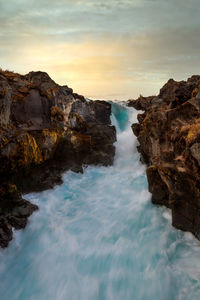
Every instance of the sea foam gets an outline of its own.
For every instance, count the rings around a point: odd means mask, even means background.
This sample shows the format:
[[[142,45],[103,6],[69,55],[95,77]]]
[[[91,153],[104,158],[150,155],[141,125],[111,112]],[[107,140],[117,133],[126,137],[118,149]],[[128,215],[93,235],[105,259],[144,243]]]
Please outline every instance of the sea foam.
[[[29,223],[25,230],[15,232],[15,237],[8,248],[0,252],[0,290],[1,300],[90,300],[146,300],[164,300],[199,299],[200,291],[200,243],[191,236],[175,229],[171,225],[171,212],[165,208],[152,205],[145,175],[145,166],[140,163],[139,156],[136,149],[137,141],[131,130],[131,124],[136,121],[137,112],[120,104],[112,103],[112,123],[117,126],[118,139],[116,143],[116,153],[114,165],[110,167],[86,167],[83,174],[68,172],[63,175],[64,184],[46,192],[26,195],[25,198],[39,205],[40,209],[31,216]]]

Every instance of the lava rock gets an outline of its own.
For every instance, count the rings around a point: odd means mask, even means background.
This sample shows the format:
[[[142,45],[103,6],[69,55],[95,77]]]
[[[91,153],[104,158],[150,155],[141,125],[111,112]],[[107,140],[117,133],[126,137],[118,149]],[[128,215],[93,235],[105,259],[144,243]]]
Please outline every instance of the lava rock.
[[[82,96],[75,93],[67,86],[61,86],[57,84],[44,72],[31,72],[26,75],[0,70],[0,162],[1,166],[0,173],[0,246],[5,247],[12,238],[12,227],[17,229],[25,228],[29,215],[38,208],[22,198],[21,193],[27,193],[51,188],[56,184],[62,184],[62,172],[71,169],[77,172],[82,172],[85,165],[93,164],[108,165],[112,164],[115,152],[116,131],[110,120],[111,112],[111,105],[104,101],[88,101]]]
[[[171,78],[161,89],[159,95],[150,97],[141,97],[136,100],[128,102],[128,105],[140,110],[145,110],[144,114],[139,114],[138,119],[139,123],[132,125],[133,132],[137,136],[139,143],[139,152],[141,153],[142,161],[147,164],[147,175],[149,186],[149,190],[152,194],[152,202],[156,204],[164,205],[172,209],[172,225],[179,229],[192,232],[200,240],[200,171],[199,167],[200,163],[200,76],[196,75],[185,81],[177,82]]]

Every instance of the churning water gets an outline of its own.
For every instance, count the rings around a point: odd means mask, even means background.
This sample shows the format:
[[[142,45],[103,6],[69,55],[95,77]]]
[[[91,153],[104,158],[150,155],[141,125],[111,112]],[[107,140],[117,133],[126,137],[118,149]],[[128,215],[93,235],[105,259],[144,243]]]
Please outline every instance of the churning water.
[[[32,215],[26,230],[15,232],[15,237],[8,248],[0,252],[0,300],[7,300],[144,300],[200,299],[200,242],[195,240],[189,233],[184,233],[172,228],[170,212],[166,208],[153,206],[148,192],[144,166],[140,164],[136,148],[136,139],[131,132],[130,125],[136,118],[135,111],[114,103],[112,121],[116,125],[118,133],[117,149],[114,166],[108,167],[88,167],[83,174],[68,172],[64,175],[64,184],[53,189],[39,194],[30,194],[25,197],[40,206],[40,210]]]

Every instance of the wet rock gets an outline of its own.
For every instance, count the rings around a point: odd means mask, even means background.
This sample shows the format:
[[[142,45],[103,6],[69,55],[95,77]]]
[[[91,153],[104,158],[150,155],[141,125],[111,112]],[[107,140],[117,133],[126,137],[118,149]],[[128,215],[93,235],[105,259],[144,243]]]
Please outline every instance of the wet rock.
[[[132,123],[132,127],[131,125],[134,134],[135,134],[136,137],[138,137],[140,132],[140,125],[138,123],[134,123],[133,125]]]
[[[30,215],[38,207],[21,198],[21,194],[51,188],[56,184],[62,183],[62,173],[69,169],[79,172],[83,171],[83,166],[91,164],[109,165],[113,163],[115,148],[113,144],[116,140],[116,134],[115,127],[111,125],[110,117],[111,113],[111,105],[104,101],[88,101],[82,96],[75,93],[67,86],[61,86],[57,84],[44,72],[31,72],[25,75],[0,70],[0,162],[1,166],[0,173],[0,216],[2,220],[0,224],[0,246],[5,247],[12,237],[12,227],[17,229],[24,228]]]
[[[6,218],[2,216],[0,216],[0,244],[2,248],[7,247],[9,243],[12,239],[13,235],[12,231],[12,227],[8,222]]]
[[[159,171],[155,166],[151,166],[147,168],[147,172],[146,170],[149,186],[149,190],[152,194],[152,202],[155,204],[164,205],[168,207],[169,207],[169,198],[168,189],[165,183],[162,179],[159,173]]]
[[[200,240],[200,170],[200,105],[200,76],[194,75],[186,81],[177,82],[171,78],[160,91],[159,96],[149,97],[143,97],[127,104],[141,110],[145,110],[144,114],[139,114],[138,119],[139,123],[132,125],[133,132],[137,136],[139,143],[138,149],[141,154],[142,159],[147,165],[147,175],[149,186],[149,190],[152,194],[152,202],[156,204],[164,205],[171,208],[172,212],[172,225],[179,229],[192,232]]]

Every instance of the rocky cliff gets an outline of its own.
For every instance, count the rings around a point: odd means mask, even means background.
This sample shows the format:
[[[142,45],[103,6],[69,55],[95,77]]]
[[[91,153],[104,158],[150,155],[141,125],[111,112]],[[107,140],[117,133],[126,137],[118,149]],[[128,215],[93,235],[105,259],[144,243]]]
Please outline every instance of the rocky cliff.
[[[0,247],[6,247],[12,238],[12,228],[19,229],[25,227],[28,217],[37,207],[22,198],[21,194],[33,191],[40,191],[62,182],[61,175],[66,169],[82,172],[82,165],[97,164],[107,165],[112,164],[115,151],[113,144],[116,140],[116,132],[110,121],[111,105],[103,101],[87,101],[84,97],[74,93],[68,86],[59,86],[45,72],[31,72],[24,76],[16,73],[0,70],[0,162],[1,166],[0,173]]]
[[[138,149],[141,154],[141,160],[147,164],[147,174],[149,186],[149,190],[152,194],[152,203],[164,205],[172,209],[172,223],[175,227],[184,231],[190,231],[200,240],[200,76],[193,76],[186,81],[175,82],[172,78],[161,89],[159,95],[150,97],[141,97],[136,100],[130,100],[128,105],[145,112],[138,114],[139,124],[133,124],[132,128],[139,141],[139,145]]]

